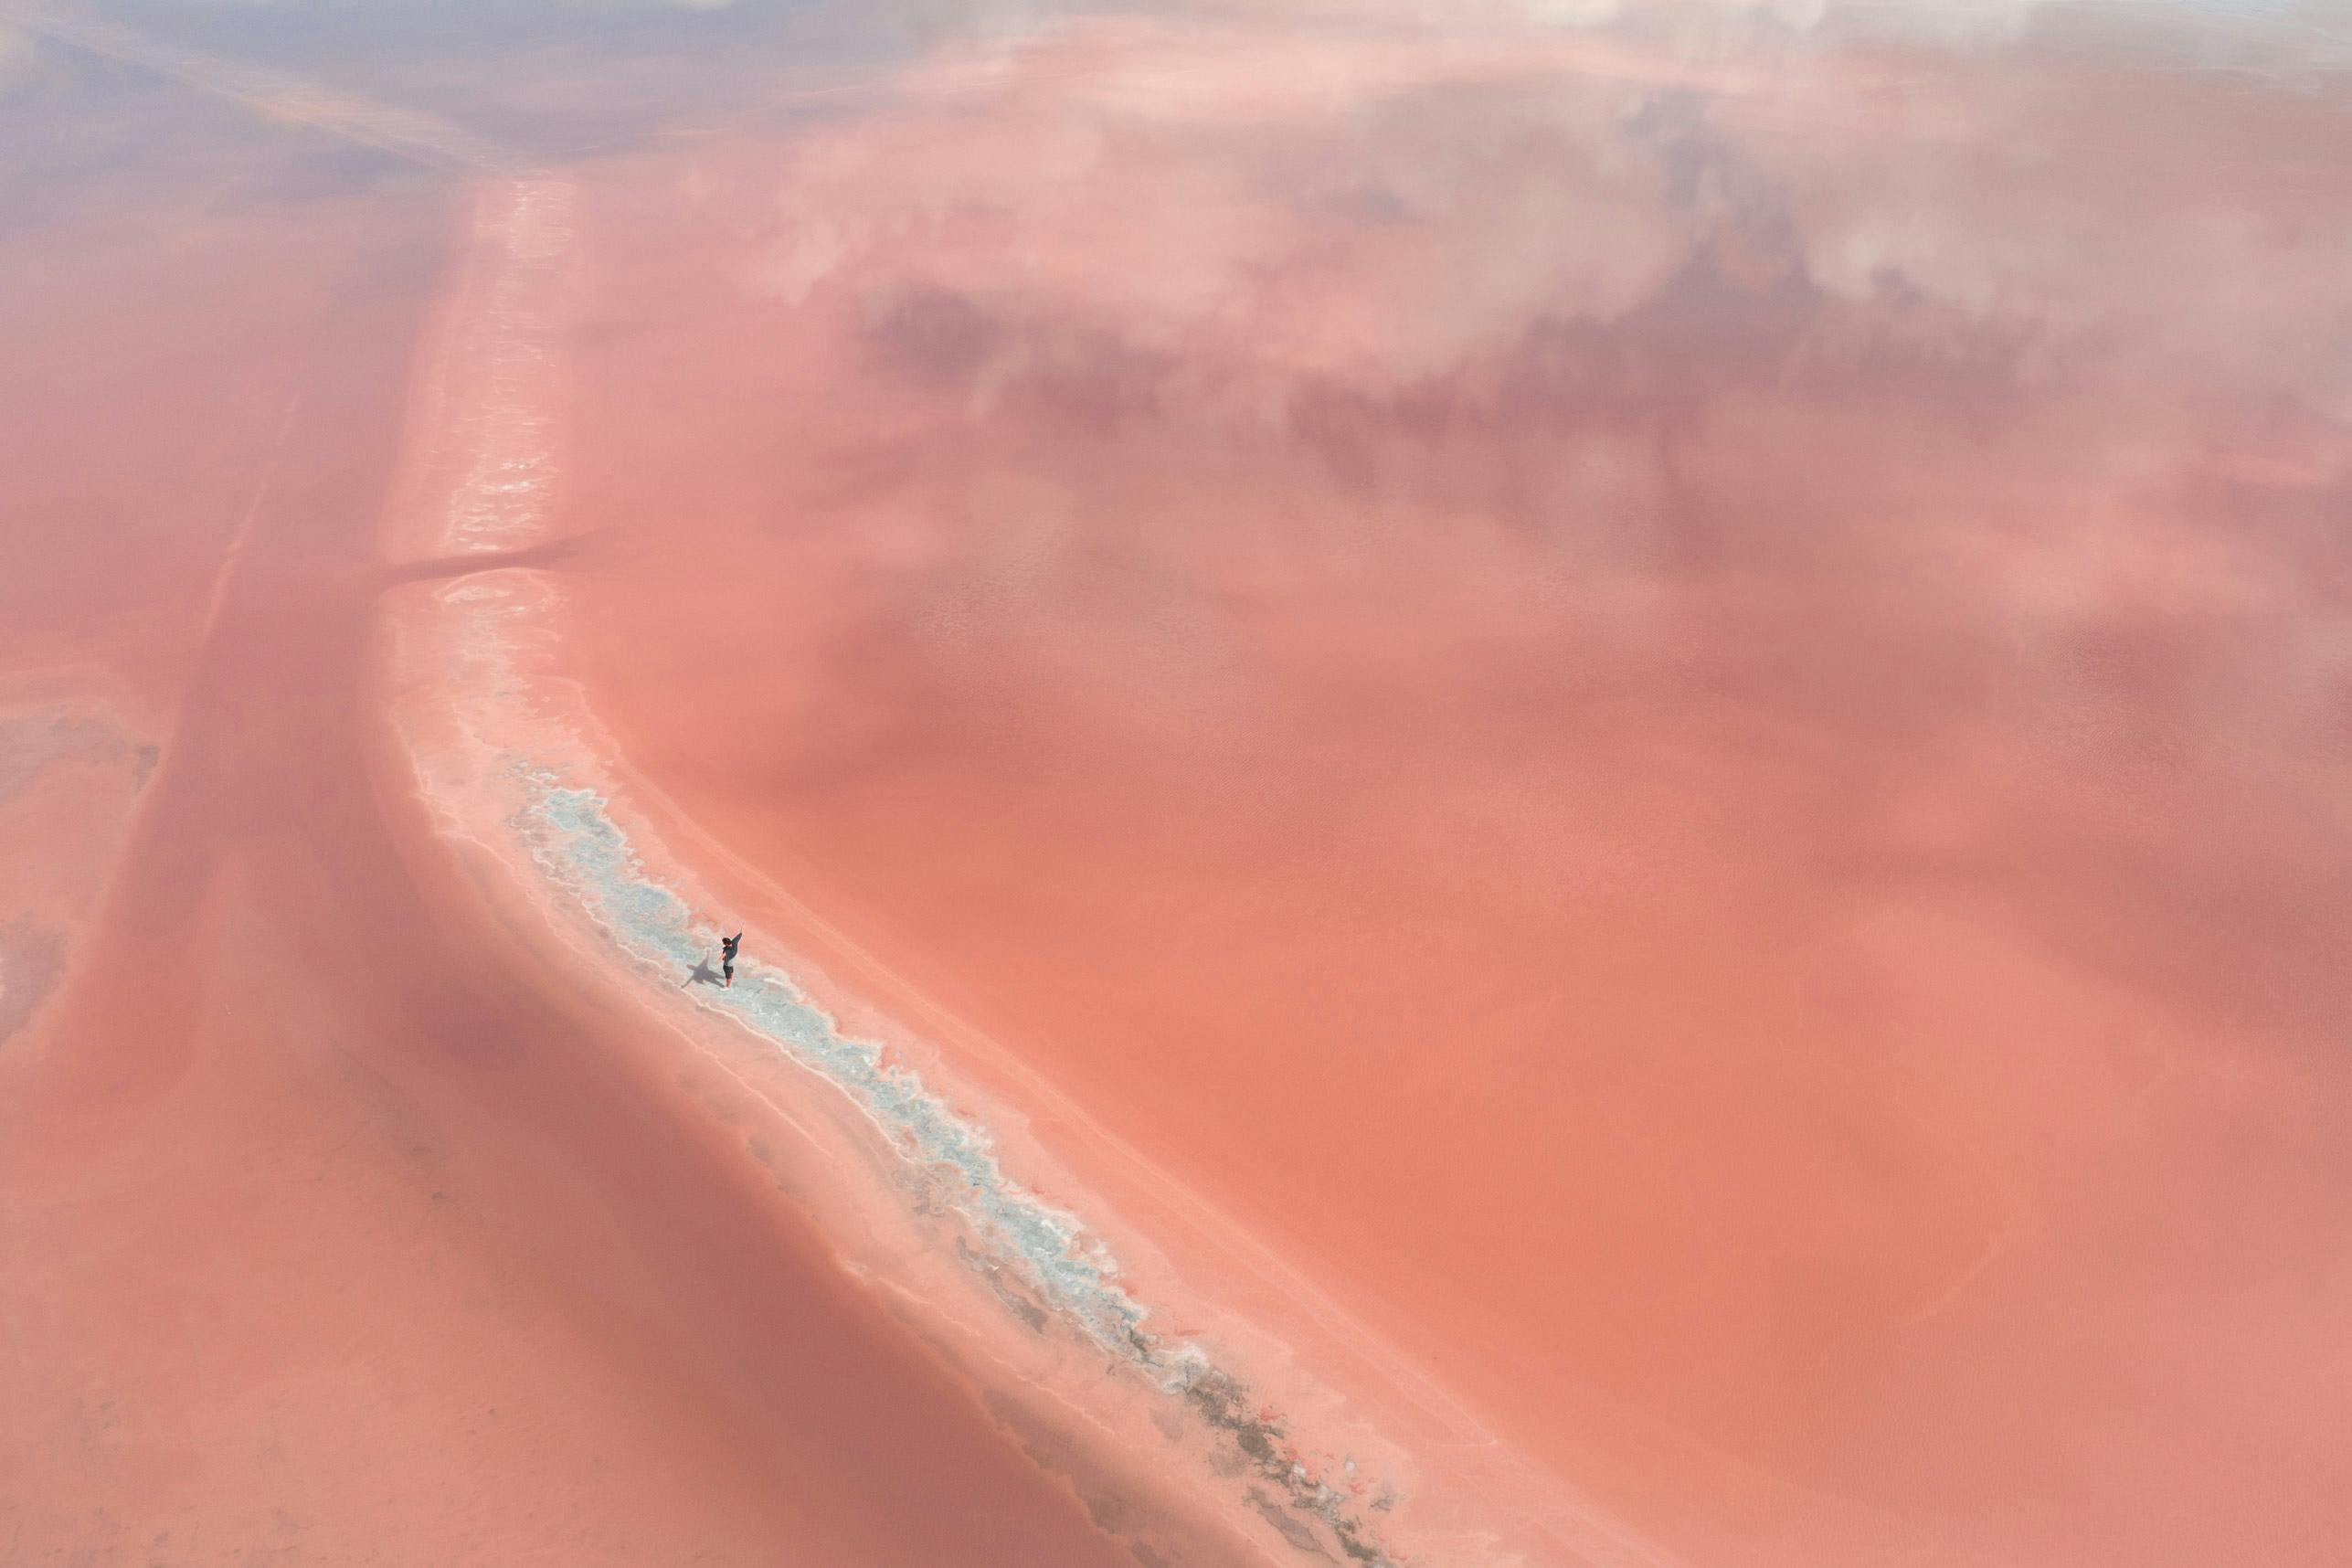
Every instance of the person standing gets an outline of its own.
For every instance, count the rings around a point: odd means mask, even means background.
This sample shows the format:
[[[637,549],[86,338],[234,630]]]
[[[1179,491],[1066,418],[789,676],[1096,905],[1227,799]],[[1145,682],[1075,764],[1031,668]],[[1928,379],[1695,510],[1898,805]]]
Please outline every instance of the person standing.
[[[721,944],[722,959],[723,988],[731,988],[736,959],[741,938],[742,932],[731,936],[724,937]]]

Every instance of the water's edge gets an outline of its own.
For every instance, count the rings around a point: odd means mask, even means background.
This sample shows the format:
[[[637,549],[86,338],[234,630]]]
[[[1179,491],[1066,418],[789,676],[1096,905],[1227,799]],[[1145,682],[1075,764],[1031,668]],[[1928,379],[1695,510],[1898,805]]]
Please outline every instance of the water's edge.
[[[1256,1406],[1247,1387],[1195,1344],[1150,1329],[1150,1310],[1123,1287],[1116,1258],[1075,1217],[1053,1207],[1004,1171],[987,1128],[953,1107],[877,1044],[848,1035],[787,971],[768,963],[745,962],[733,989],[706,989],[699,1002],[733,1019],[842,1093],[921,1178],[924,1193],[951,1209],[972,1236],[970,1267],[1009,1271],[1023,1288],[1018,1297],[996,1291],[1006,1308],[1035,1330],[1042,1312],[1192,1412],[1228,1444],[1255,1481],[1249,1500],[1295,1548],[1375,1568],[1404,1568],[1405,1561],[1378,1542],[1369,1513],[1386,1512],[1397,1499],[1393,1487],[1333,1487],[1295,1457],[1284,1421]],[[720,929],[649,873],[599,792],[570,783],[554,768],[510,755],[505,765],[524,796],[508,824],[551,890],[594,922],[645,980],[667,984],[710,956]]]

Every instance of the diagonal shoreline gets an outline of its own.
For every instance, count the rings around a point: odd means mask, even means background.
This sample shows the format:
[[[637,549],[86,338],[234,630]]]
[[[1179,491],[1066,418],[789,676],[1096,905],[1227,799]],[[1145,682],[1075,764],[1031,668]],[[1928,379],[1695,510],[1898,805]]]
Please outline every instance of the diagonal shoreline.
[[[1386,1518],[1404,1498],[1396,1482],[1361,1476],[1336,1487],[1302,1461],[1290,1425],[1197,1342],[1153,1330],[1150,1308],[1128,1289],[1110,1248],[1075,1215],[1048,1202],[1004,1170],[993,1135],[877,1044],[848,1033],[783,967],[747,961],[734,990],[694,998],[692,1007],[719,1016],[834,1089],[863,1120],[900,1171],[899,1200],[950,1234],[958,1264],[987,1288],[1006,1326],[1075,1340],[1093,1352],[1088,1359],[1189,1417],[1226,1457],[1216,1470],[1244,1479],[1241,1499],[1292,1552],[1376,1568],[1406,1568],[1425,1559],[1385,1543]],[[650,1002],[711,951],[718,927],[686,896],[649,872],[639,846],[615,820],[613,799],[546,749],[501,746],[478,730],[471,779],[507,802],[496,823],[508,842],[489,844],[495,858],[532,867],[535,899],[595,930],[605,947],[599,958],[633,973]],[[435,593],[435,603],[479,630],[509,620],[520,585],[461,582]],[[429,797],[461,835],[482,838],[482,812],[451,801],[468,787],[435,788],[433,762],[416,758]],[[499,684],[511,701],[524,689],[507,665]],[[518,701],[508,716],[524,732],[533,721]],[[478,658],[493,659],[477,638],[467,639]],[[506,704],[476,707],[477,723]]]
[[[1286,1425],[1197,1344],[1155,1332],[1105,1243],[1006,1173],[993,1136],[874,1043],[848,1036],[791,974],[771,964],[747,963],[735,990],[697,1000],[840,1091],[910,1173],[918,1202],[953,1214],[960,1259],[1015,1325],[1067,1332],[1212,1434],[1230,1453],[1223,1467],[1252,1478],[1242,1500],[1288,1549],[1376,1568],[1403,1568],[1408,1560],[1383,1543],[1380,1519],[1399,1495],[1393,1483],[1335,1487],[1298,1460]],[[542,898],[591,926],[653,992],[709,951],[714,926],[679,892],[648,874],[645,855],[613,818],[612,800],[551,745],[514,744],[545,728],[513,650],[535,633],[558,596],[539,574],[496,568],[429,588],[430,632],[408,634],[409,672],[429,696],[437,685],[470,758],[451,772],[413,726],[402,731],[415,774],[447,826],[483,838],[483,786],[500,800],[498,859],[527,861]],[[560,309],[573,190],[563,180],[541,175],[492,182],[474,207],[474,239],[457,258],[456,292],[421,367],[408,448],[423,476],[400,487],[385,534],[397,552],[493,558],[540,541],[550,524],[560,451]],[[441,670],[413,655],[419,643],[454,654]],[[573,733],[560,752],[596,754]]]
[[[715,922],[656,867],[675,862],[624,802],[576,688],[537,664],[562,593],[550,575],[502,563],[547,538],[562,463],[562,325],[574,194],[564,181],[540,176],[488,182],[474,207],[474,238],[453,258],[452,296],[418,370],[403,481],[383,530],[389,556],[480,557],[483,570],[414,588],[392,625],[396,664],[408,692],[400,731],[414,778],[451,840],[473,842],[529,885],[525,895],[557,922],[594,932],[593,963],[633,974],[647,1006],[687,1011],[674,980],[708,953]],[[1170,1442],[1187,1429],[1186,1491],[1210,1496],[1269,1561],[1327,1560],[1378,1568],[1536,1561],[1658,1563],[1658,1553],[1584,1508],[1546,1496],[1532,1560],[1481,1525],[1457,1525],[1435,1535],[1415,1526],[1417,1485],[1371,1455],[1390,1447],[1366,1432],[1327,1466],[1304,1456],[1335,1452],[1262,1403],[1249,1379],[1197,1339],[1159,1331],[1104,1238],[1007,1171],[994,1134],[882,1044],[847,1032],[793,969],[752,961],[734,990],[693,997],[690,1012],[737,1029],[838,1092],[891,1157],[900,1217],[984,1293],[995,1327],[1080,1345],[1093,1383],[1110,1373]],[[1097,1397],[1078,1389],[1055,1393],[1065,1404]],[[1427,1546],[1393,1543],[1402,1530]]]
[[[1130,1361],[1169,1393],[1186,1393],[1215,1372],[1197,1347],[1164,1340],[1145,1328],[1150,1311],[1121,1286],[1117,1263],[1075,1216],[1051,1207],[1005,1174],[988,1130],[957,1111],[910,1068],[889,1061],[881,1044],[849,1036],[785,971],[772,965],[746,961],[740,985],[697,1001],[732,1019],[842,1090],[905,1160],[948,1173],[954,1203],[994,1262],[1014,1262],[1044,1301],[1103,1351]],[[597,791],[569,785],[551,768],[515,758],[512,764],[529,796],[509,822],[546,879],[576,903],[650,980],[673,975],[708,955],[716,932],[673,890],[652,878]]]

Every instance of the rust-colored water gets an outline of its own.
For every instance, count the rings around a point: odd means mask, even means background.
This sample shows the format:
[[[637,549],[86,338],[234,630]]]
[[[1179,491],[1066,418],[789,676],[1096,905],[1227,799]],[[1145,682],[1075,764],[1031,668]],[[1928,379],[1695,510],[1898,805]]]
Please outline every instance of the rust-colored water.
[[[1323,1387],[1417,1478],[1394,1529],[1478,1515],[1531,1560],[1797,1565],[2328,1563],[2352,1520],[2344,937],[2350,922],[2344,519],[2352,515],[2352,203],[2342,47],[2316,14],[1781,11],[1625,5],[1393,18],[1280,9],[1089,18],[991,42],[933,41],[836,90],[719,67],[729,107],[550,164],[572,192],[552,370],[481,408],[567,432],[526,571],[556,608],[533,656],[607,739],[634,821],[831,1006],[996,1127],[1007,1168],[1113,1242],[1158,1317],[1273,1387]],[[689,1081],[685,1027],[477,858],[500,824],[433,816],[391,720],[381,612],[470,567],[405,546],[424,363],[481,290],[472,143],[331,106],[418,168],[327,180],[191,70],[108,111],[193,115],[224,178],[121,173],[10,237],[0,425],[30,456],[0,469],[0,648],[16,727],[0,731],[0,1319],[12,1350],[0,1464],[0,1560],[239,1561],[1096,1563],[1139,1536],[1001,1403],[1009,1374],[932,1284],[879,1277],[819,1190],[863,1179],[804,1153],[768,1165],[803,1086],[719,1109]],[[673,81],[673,58],[531,68],[568,117],[586,82]],[[1136,1477],[1188,1465],[1104,1420],[1099,1465]],[[387,63],[383,81],[468,124],[467,91]]]
[[[576,641],[592,704],[681,810],[1338,1294],[1513,1438],[1702,1561],[2217,1561],[2245,1543],[2308,1562],[2340,1520],[2346,1378],[2323,1303],[2345,1299],[2342,1189],[2343,672],[2324,640],[2344,570],[2340,364],[2300,345],[2347,306],[2329,263],[2352,195],[2322,148],[2341,101],[2270,100],[2222,80],[2051,59],[1860,58],[1677,94],[1603,64],[1328,47],[1290,80],[1278,36],[1107,28],[840,130],[649,155],[599,184],[597,254]],[[1083,1164],[1089,1130],[1039,1128]]]

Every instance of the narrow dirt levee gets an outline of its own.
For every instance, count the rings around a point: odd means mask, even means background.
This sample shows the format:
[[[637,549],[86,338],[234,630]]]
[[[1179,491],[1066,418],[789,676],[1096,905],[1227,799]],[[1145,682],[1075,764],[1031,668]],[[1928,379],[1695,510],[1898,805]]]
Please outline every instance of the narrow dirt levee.
[[[370,327],[313,362],[273,483],[244,530],[158,768],[101,912],[33,1046],[0,1065],[0,1308],[8,1394],[0,1404],[0,1555],[10,1561],[624,1565],[687,1561],[971,1562],[1106,1563],[1124,1560],[1067,1493],[1025,1461],[977,1405],[847,1283],[774,1189],[750,1190],[662,1102],[676,1089],[594,983],[513,931],[455,869],[387,752],[373,648],[381,585],[376,527],[403,424],[403,364],[426,314],[359,301]]]

